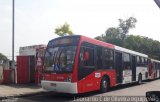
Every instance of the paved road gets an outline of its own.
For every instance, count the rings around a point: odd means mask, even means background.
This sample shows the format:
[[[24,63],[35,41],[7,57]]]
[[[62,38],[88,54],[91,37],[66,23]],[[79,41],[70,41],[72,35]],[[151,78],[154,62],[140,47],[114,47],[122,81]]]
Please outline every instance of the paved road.
[[[71,101],[75,102],[79,101],[83,102],[84,101],[92,101],[96,102],[97,101],[101,101],[102,98],[104,100],[104,95],[105,96],[109,97],[112,96],[116,97],[119,96],[145,96],[145,93],[148,91],[160,91],[160,79],[157,80],[152,81],[148,82],[144,82],[142,85],[132,84],[126,85],[114,87],[108,92],[103,94],[101,94],[97,92],[93,92],[85,94],[79,95],[72,95],[64,94],[49,92],[44,94],[40,94],[38,95],[25,97],[17,98],[13,99],[16,100],[11,102],[58,102]],[[110,101],[106,100],[104,101],[109,101],[108,102]]]

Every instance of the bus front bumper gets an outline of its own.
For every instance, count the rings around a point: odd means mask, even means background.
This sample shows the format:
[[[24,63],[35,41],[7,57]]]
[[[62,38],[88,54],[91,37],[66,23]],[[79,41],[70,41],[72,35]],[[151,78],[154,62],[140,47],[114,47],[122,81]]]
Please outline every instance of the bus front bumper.
[[[41,83],[42,88],[49,91],[60,92],[65,93],[69,93],[74,94],[78,93],[77,90],[77,83],[65,82],[50,81],[42,80]]]

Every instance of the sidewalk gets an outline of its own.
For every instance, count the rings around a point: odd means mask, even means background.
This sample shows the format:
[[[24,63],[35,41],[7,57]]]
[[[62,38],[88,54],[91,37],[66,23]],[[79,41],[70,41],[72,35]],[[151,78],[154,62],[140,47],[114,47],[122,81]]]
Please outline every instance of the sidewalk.
[[[0,85],[0,100],[4,98],[4,99],[8,97],[17,97],[31,95],[43,93],[48,91],[43,90],[40,86],[30,85],[19,85],[13,84],[11,85]]]

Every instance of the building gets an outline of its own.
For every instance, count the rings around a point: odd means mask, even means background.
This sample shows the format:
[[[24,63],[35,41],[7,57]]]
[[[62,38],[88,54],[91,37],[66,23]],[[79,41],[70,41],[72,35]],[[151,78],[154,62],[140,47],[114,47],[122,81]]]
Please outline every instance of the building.
[[[21,84],[34,83],[39,84],[41,79],[42,79],[42,74],[43,62],[44,58],[43,57],[45,52],[46,46],[47,45],[31,45],[33,46],[28,46],[20,47],[19,50],[19,56],[17,56],[17,62],[16,75],[17,79],[16,77],[16,83]],[[39,64],[40,63],[42,64]]]

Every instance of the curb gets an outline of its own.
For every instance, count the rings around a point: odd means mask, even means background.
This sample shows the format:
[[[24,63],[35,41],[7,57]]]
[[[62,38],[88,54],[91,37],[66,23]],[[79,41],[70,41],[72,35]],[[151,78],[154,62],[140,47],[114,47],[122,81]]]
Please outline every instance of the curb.
[[[0,96],[0,100],[12,99],[17,98],[26,97],[34,95],[38,95],[48,93],[47,91],[43,91],[39,92],[36,92],[23,94],[16,95],[10,96]]]

